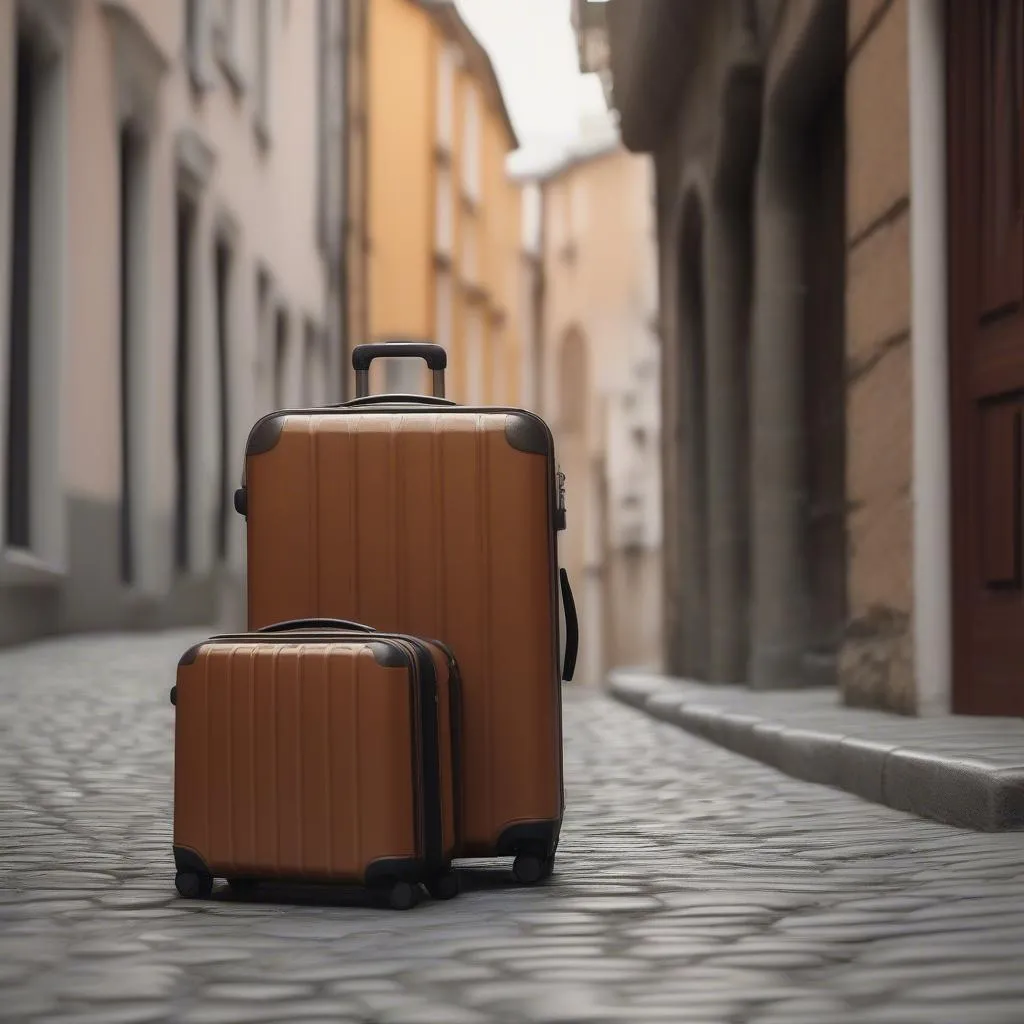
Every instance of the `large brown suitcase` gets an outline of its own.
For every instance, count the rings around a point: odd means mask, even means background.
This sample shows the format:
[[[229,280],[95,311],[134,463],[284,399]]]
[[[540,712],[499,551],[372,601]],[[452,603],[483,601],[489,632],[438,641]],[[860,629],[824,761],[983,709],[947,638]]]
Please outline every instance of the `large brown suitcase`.
[[[365,886],[400,910],[415,905],[420,881],[435,897],[450,898],[458,892],[451,861],[458,842],[460,777],[458,739],[460,704],[458,668],[447,647],[406,636],[379,633],[357,623],[315,619],[279,623],[256,633],[216,636],[190,649],[180,660],[171,700],[176,705],[173,844],[179,894],[191,898],[209,896],[216,876],[240,886],[268,880],[344,883]]]
[[[463,808],[461,857],[516,856],[516,877],[534,883],[552,870],[564,810],[560,678],[571,679],[578,642],[575,609],[565,573],[558,570],[556,536],[564,526],[564,501],[551,432],[542,419],[519,408],[465,408],[443,398],[446,355],[437,345],[392,342],[357,347],[352,356],[360,397],[339,407],[274,412],[257,421],[248,439],[242,488],[235,495],[236,510],[247,517],[248,622],[251,629],[291,616],[320,615],[359,619],[381,628],[443,639],[458,657],[463,690]],[[378,356],[424,357],[433,371],[435,396],[367,396],[369,361]],[[566,610],[565,670],[560,672],[559,580]]]

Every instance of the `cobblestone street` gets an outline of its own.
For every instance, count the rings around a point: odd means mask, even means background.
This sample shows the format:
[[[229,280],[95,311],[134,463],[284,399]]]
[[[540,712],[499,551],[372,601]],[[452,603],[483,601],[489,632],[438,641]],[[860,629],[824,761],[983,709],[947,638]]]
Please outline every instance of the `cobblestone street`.
[[[504,866],[465,874],[465,893],[451,903],[426,903],[408,914],[260,897],[244,903],[219,890],[208,903],[187,903],[175,895],[170,850],[173,711],[167,698],[177,657],[196,636],[177,632],[158,637],[72,638],[0,655],[0,879],[0,1020],[106,1024],[348,1021],[387,1024],[585,1021],[834,1024],[850,1021],[934,1024],[1022,1024],[1024,1006],[1024,833],[978,834],[920,820],[830,789],[802,783],[603,699],[566,691],[567,818],[554,879],[542,889],[516,888]]]

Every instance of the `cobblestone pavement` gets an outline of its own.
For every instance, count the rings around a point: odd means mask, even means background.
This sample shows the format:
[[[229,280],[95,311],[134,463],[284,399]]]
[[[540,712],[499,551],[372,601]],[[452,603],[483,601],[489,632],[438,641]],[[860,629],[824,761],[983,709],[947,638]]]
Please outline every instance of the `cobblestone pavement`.
[[[192,635],[75,639],[7,652],[0,663],[0,1020],[107,1024],[259,1022],[376,1022],[380,1024],[604,1021],[643,1022],[1017,1024],[1024,1018],[1024,834],[973,834],[910,817],[830,789],[803,784],[597,696],[566,696],[568,814],[555,877],[546,888],[520,889],[497,867],[467,876],[468,891],[451,903],[427,903],[407,914],[301,902],[237,902],[220,892],[208,903],[183,902],[174,894],[170,854],[172,709],[166,701],[172,667]]]

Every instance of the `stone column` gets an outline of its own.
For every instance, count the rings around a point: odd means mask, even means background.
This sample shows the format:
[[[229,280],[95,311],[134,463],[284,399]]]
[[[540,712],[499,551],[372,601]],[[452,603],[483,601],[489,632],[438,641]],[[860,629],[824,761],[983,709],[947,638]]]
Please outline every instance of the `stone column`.
[[[804,286],[802,261],[801,172],[796,149],[775,126],[766,125],[756,180],[755,282],[751,379],[752,622],[751,684],[760,690],[801,685],[807,606],[804,533],[805,476],[804,472],[803,357]]]
[[[750,311],[747,236],[749,225],[745,212],[726,200],[717,200],[711,208],[706,239],[705,283],[707,344],[706,357],[708,594],[709,600],[709,675],[716,682],[741,682],[747,679],[749,649],[748,580],[749,516],[747,498],[747,353]]]

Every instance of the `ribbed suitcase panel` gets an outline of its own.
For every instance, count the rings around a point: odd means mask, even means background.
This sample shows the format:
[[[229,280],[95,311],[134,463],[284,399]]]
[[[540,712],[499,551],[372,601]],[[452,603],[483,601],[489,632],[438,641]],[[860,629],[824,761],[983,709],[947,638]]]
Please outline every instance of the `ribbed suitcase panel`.
[[[179,668],[176,737],[175,802],[175,843],[195,850],[215,874],[361,881],[365,867],[375,859],[417,856],[412,757],[413,731],[408,670],[381,667],[364,644],[209,644],[193,665]]]
[[[470,845],[490,845],[505,827],[518,821],[559,818],[561,809],[561,761],[549,479],[547,459],[512,448],[505,437],[506,413],[293,414],[274,449],[248,460],[250,627],[312,614],[357,619],[379,628],[439,638],[455,649],[464,683],[463,773],[465,837]]]

